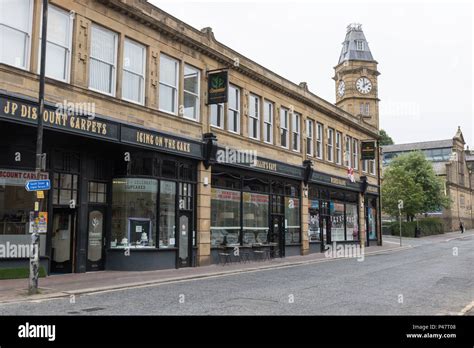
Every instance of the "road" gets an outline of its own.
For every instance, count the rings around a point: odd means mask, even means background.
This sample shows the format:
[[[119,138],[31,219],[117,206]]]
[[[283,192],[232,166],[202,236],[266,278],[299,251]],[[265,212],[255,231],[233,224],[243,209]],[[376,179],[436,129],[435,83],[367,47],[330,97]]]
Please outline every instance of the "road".
[[[74,304],[68,298],[0,305],[0,314],[5,315],[424,315],[457,314],[474,300],[474,236],[466,236],[463,240],[445,236],[431,239],[403,240],[404,244],[412,244],[413,248],[368,256],[361,263],[355,259],[336,259],[325,262],[201,279],[130,289],[90,294],[75,298]],[[398,238],[386,237],[385,242],[396,243]]]

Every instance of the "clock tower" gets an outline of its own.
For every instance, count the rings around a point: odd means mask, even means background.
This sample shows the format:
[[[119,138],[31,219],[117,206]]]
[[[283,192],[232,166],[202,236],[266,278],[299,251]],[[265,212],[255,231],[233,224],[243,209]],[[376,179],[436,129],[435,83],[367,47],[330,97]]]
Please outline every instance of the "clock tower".
[[[333,78],[336,84],[336,105],[354,116],[359,117],[365,122],[379,129],[379,109],[378,88],[377,78],[380,73],[377,70],[377,63],[374,59],[369,48],[368,43],[362,30],[361,24],[350,24],[347,28],[346,35],[340,55],[338,64],[335,68],[335,75]]]

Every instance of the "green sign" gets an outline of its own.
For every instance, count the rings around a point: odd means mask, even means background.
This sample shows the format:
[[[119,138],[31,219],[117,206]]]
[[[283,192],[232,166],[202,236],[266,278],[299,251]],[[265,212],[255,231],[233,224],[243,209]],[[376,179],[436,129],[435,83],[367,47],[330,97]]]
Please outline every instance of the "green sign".
[[[376,148],[375,141],[362,141],[361,144],[361,159],[364,160],[375,160],[376,152]]]
[[[208,72],[208,105],[213,104],[226,103],[228,98],[228,71],[217,71],[215,72]]]

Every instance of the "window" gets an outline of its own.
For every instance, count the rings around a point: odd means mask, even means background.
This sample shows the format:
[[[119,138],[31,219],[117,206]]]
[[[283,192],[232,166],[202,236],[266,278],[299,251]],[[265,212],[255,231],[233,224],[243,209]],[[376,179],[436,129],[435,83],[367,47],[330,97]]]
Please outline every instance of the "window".
[[[300,151],[300,121],[301,115],[297,113],[293,112],[292,115],[292,147],[293,151],[301,152]]]
[[[331,202],[330,201],[331,218],[330,216],[331,222],[331,237],[332,241],[336,242],[345,240],[345,217],[344,213],[345,207],[343,203]]]
[[[368,103],[360,103],[360,114],[364,116],[369,116],[370,114],[370,104]]]
[[[107,187],[106,183],[100,182],[96,182],[90,181],[88,191],[89,203],[106,203]]]
[[[249,137],[255,139],[259,139],[260,135],[260,109],[259,111],[260,103],[260,97],[256,96],[257,95],[249,94],[249,123],[248,127]]]
[[[329,162],[333,162],[335,160],[333,159],[334,153],[334,130],[330,128],[328,128],[328,132],[327,151],[327,159]]]
[[[243,244],[266,243],[268,242],[269,223],[268,224],[269,216],[269,196],[262,194],[243,192]]]
[[[159,248],[174,247],[175,245],[175,219],[176,213],[175,209],[176,195],[176,183],[171,181],[160,181],[160,191],[159,214]]]
[[[314,136],[313,138],[314,126],[314,121],[309,119],[307,119],[306,122],[306,151],[307,155],[312,156],[314,155],[313,146]]]
[[[264,141],[271,144],[273,143],[273,103],[266,101],[264,103]]]
[[[344,161],[344,166],[351,168],[352,166],[352,158],[351,145],[352,141],[350,136],[346,136],[345,138],[345,142]]]
[[[300,243],[300,204],[298,198],[289,197],[285,197],[285,244],[295,244]]]
[[[69,13],[54,6],[50,6],[48,12],[48,25],[47,38],[45,75],[48,77],[65,82],[69,81],[72,35],[72,26],[73,18]],[[41,59],[38,59],[38,74],[40,71]],[[41,37],[40,39],[40,52],[41,50]]]
[[[352,139],[352,165],[354,169],[358,169],[359,161],[359,144],[357,139]]]
[[[240,90],[237,86],[229,85],[229,91],[228,114],[228,130],[236,133],[240,133]]]
[[[200,71],[192,66],[185,65],[184,70],[184,117],[199,121],[200,105]]]
[[[139,178],[113,178],[112,195],[111,248],[127,248],[146,247],[155,248],[157,202],[158,181],[153,179]],[[168,209],[168,204],[162,202],[160,205],[160,215],[163,209]],[[160,231],[160,236],[164,232]]]
[[[358,221],[358,208],[357,204],[351,204],[347,203],[346,206],[346,240],[355,240],[353,241],[359,240]]]
[[[287,148],[289,147],[289,110],[282,107],[280,110],[280,135],[281,139],[280,139],[282,147]]]
[[[375,175],[375,160],[369,160],[369,173],[373,175]]]
[[[165,55],[161,54],[160,59],[160,75],[159,98],[159,110],[175,114],[177,113],[177,106],[178,80],[179,62],[172,58]]]
[[[76,204],[78,203],[77,198],[78,180],[78,176],[74,174],[55,173],[53,183],[53,204],[58,205],[70,205],[72,199]]]
[[[338,164],[342,164],[342,158],[341,160],[342,154],[342,146],[341,142],[342,140],[342,136],[340,132],[336,131],[336,163]]]
[[[363,51],[364,49],[364,41],[362,40],[356,40],[356,49],[359,51]]]
[[[363,160],[362,163],[362,172],[365,172],[366,174],[368,165],[368,160]]]
[[[235,191],[212,188],[211,191],[211,246],[218,246],[225,242],[229,244],[239,243],[239,236],[241,227],[240,214],[241,192]]]
[[[210,110],[211,126],[217,127],[219,128],[223,128],[224,120],[224,105],[225,104],[222,103],[218,104],[211,104],[210,106]]]
[[[134,102],[144,105],[145,59],[146,47],[129,39],[125,39],[124,43],[123,64],[122,98]]]
[[[319,123],[317,123],[316,128],[316,156],[317,158],[322,159],[323,157],[323,125]]]
[[[100,26],[93,24],[91,34],[90,72],[89,75],[89,88],[114,96],[115,96],[116,72],[117,42],[117,34]]]
[[[32,24],[33,4],[33,0],[2,0],[0,14],[0,36],[2,40],[0,42],[0,62],[23,69],[28,70],[29,66],[31,31]]]

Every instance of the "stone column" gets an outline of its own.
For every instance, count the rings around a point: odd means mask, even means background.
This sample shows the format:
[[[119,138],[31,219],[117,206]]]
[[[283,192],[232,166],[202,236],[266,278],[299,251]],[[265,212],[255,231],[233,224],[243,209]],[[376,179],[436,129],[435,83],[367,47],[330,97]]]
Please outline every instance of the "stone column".
[[[197,226],[196,230],[197,236],[197,265],[200,266],[211,265],[210,236],[211,205],[211,168],[205,169],[203,162],[200,162],[198,166],[197,202]],[[206,187],[204,184],[205,177],[209,183]]]
[[[305,186],[304,183],[301,183],[301,240],[301,255],[305,255],[309,254],[309,240],[308,233],[309,225],[308,227],[309,213],[308,209],[309,207],[308,190],[308,186]]]

